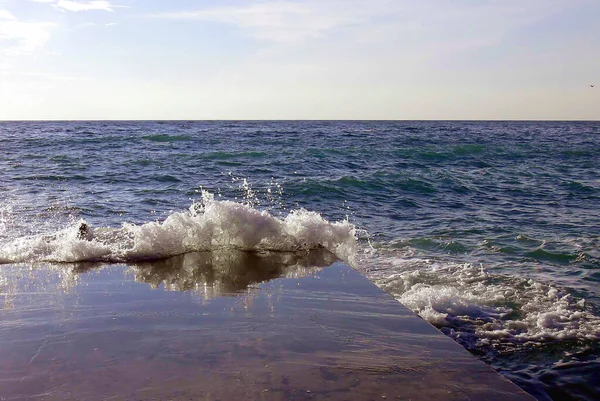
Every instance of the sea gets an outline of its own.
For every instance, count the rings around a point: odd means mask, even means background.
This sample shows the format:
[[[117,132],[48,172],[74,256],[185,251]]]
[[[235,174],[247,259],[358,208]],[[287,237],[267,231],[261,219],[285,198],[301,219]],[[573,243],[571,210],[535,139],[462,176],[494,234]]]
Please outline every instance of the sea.
[[[70,122],[0,122],[0,302],[0,308],[7,309],[15,272],[47,263],[69,272],[73,263],[124,264],[156,260],[182,254],[228,249],[237,252],[298,252],[319,248],[357,269],[379,287],[539,400],[600,400],[600,122],[450,121],[74,121]],[[191,286],[170,287],[163,290],[190,291]],[[94,267],[77,274],[93,274]],[[28,275],[17,276],[21,283]]]

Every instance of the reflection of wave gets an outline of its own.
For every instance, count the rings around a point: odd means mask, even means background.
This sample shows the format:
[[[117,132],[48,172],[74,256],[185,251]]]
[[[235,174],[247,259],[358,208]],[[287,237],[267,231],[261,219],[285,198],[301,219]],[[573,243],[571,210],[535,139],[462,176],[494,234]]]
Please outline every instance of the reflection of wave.
[[[169,291],[191,291],[205,299],[240,293],[254,285],[281,277],[305,277],[333,263],[339,259],[326,249],[321,248],[312,251],[292,252],[249,252],[233,250],[220,250],[209,252],[196,252],[163,259],[132,264],[127,267],[96,262],[80,262],[67,264],[5,265],[0,269],[0,310],[8,310],[25,305],[55,305],[63,303],[64,295],[82,293],[81,283],[85,289],[88,283],[96,280],[96,274],[103,270],[102,277],[110,276],[108,283],[122,285],[122,273],[133,275],[137,282],[147,284],[154,288],[162,287]]]
[[[146,283],[155,289],[162,285],[167,291],[179,291],[202,290],[208,297],[230,294],[245,290],[251,285],[271,280],[280,277],[302,277],[312,273],[319,268],[330,265],[338,259],[330,252],[324,249],[318,249],[307,252],[298,253],[282,252],[267,252],[263,253],[228,250],[208,252],[195,252],[155,261],[133,264],[130,271],[134,274],[136,281]]]

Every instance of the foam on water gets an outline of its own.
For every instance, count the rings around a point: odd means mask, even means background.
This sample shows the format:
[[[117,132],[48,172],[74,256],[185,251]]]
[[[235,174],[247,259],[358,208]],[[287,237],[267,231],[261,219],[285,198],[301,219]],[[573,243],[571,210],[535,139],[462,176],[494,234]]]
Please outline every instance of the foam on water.
[[[31,235],[11,236],[12,227],[20,226],[14,220],[17,215],[7,205],[0,214],[0,263],[105,261],[110,262],[130,262],[159,259],[176,255],[219,250],[294,252],[324,248],[339,258],[362,270],[377,284],[419,315],[468,347],[502,349],[523,344],[562,340],[597,341],[600,337],[600,318],[594,315],[584,300],[576,298],[563,289],[528,278],[502,275],[468,264],[418,258],[410,252],[399,255],[398,250],[365,248],[367,253],[358,253],[358,237],[363,234],[349,221],[329,222],[318,213],[301,209],[293,210],[280,218],[265,210],[258,209],[255,202],[240,202],[214,199],[213,195],[204,191],[200,201],[193,203],[188,210],[171,213],[163,221],[140,224],[123,223],[120,228],[90,227],[87,238],[81,238],[79,229],[84,220],[72,218],[65,227]],[[44,222],[41,227],[50,227]]]
[[[541,344],[558,340],[597,341],[600,337],[600,317],[594,315],[583,299],[578,299],[563,289],[528,278],[495,274],[485,270],[483,266],[431,260],[408,256],[403,257],[383,252],[373,256],[370,262],[374,267],[366,273],[376,284],[393,295],[402,303],[455,339],[471,349],[491,349],[502,351],[521,345]]]
[[[2,262],[100,260],[133,262],[195,250],[248,249],[257,254],[263,249],[298,250],[322,245],[349,262],[357,249],[352,229],[362,243],[361,233],[343,219],[347,213],[358,226],[367,228],[374,241],[384,243],[378,253],[355,256],[365,262],[353,264],[411,308],[493,364],[495,368],[535,378],[566,398],[597,399],[600,345],[596,315],[600,316],[599,189],[598,175],[600,124],[593,122],[200,122],[0,122],[3,146],[0,181],[0,258]],[[187,212],[188,200],[201,185],[235,202],[202,202]],[[584,375],[581,364],[565,368],[562,353],[567,349],[590,367]],[[91,242],[78,239],[79,217],[84,217],[92,235]],[[195,273],[186,275],[181,275],[183,288]],[[330,222],[300,208],[321,212]],[[163,283],[175,283],[178,276],[168,276]],[[511,348],[516,352],[499,354],[493,351]],[[540,370],[540,361],[553,370]],[[541,350],[528,344],[545,344]],[[545,389],[539,382],[530,387]],[[73,267],[61,264],[57,270]],[[401,255],[408,248],[413,254]]]
[[[193,252],[209,251],[219,249],[233,249],[245,251],[300,251],[321,248],[325,248],[344,261],[351,262],[356,250],[355,226],[347,221],[329,222],[318,213],[302,209],[294,210],[282,218],[274,216],[268,212],[259,210],[248,204],[215,200],[212,194],[203,191],[202,201],[192,204],[188,211],[171,213],[163,222],[150,222],[139,225],[125,223],[119,228],[102,227],[89,229],[88,238],[80,238],[79,229],[84,220],[75,221],[63,229],[48,233],[19,237],[0,245],[0,263],[101,261],[118,262],[156,259]]]

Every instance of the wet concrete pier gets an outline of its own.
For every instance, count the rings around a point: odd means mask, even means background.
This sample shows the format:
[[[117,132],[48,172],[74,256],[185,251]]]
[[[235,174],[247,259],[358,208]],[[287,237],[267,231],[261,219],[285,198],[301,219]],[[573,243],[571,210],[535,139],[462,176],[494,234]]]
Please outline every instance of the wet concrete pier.
[[[369,282],[365,277],[343,263],[323,261],[316,263],[273,257],[235,256],[224,262],[214,257],[191,255],[151,264],[90,266],[4,266],[0,294],[4,297],[0,323],[0,400],[412,400],[532,400],[527,394]]]

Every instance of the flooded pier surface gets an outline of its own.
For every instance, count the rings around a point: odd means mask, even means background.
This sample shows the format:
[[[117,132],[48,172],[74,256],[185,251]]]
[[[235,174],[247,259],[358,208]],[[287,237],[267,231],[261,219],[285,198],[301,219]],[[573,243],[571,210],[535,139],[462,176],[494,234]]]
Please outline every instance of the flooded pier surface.
[[[368,281],[359,273],[324,252],[299,256],[294,254],[254,254],[229,252],[185,255],[161,261],[130,265],[0,265],[0,400],[342,400],[529,400],[533,399]]]

